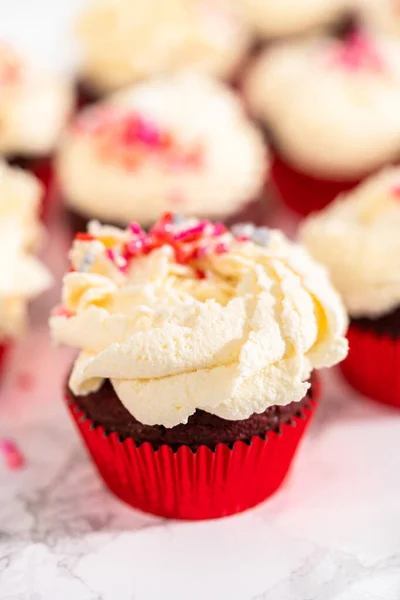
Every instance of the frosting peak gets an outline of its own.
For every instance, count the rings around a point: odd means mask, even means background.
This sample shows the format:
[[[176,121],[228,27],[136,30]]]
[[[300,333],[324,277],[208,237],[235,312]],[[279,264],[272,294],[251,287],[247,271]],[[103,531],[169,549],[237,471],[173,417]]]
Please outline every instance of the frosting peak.
[[[126,231],[91,223],[88,236],[76,239],[70,255],[73,270],[64,277],[63,306],[50,320],[53,339],[81,349],[69,382],[74,393],[85,394],[98,389],[105,378],[109,378],[121,402],[141,423],[171,426],[185,422],[197,408],[231,420],[244,419],[273,405],[300,400],[306,392],[308,377],[313,369],[334,364],[346,356],[347,344],[345,338],[346,318],[339,299],[329,283],[323,270],[313,262],[303,250],[287,241],[281,233],[249,226],[229,233],[223,225],[202,221],[178,221],[170,215],[165,215],[147,235],[134,223]]]

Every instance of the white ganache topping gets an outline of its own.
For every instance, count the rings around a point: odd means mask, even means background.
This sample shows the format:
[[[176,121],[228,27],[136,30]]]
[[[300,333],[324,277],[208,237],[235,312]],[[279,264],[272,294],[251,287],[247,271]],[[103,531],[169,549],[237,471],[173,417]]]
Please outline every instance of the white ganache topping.
[[[49,73],[34,68],[8,45],[1,43],[0,48],[0,155],[17,155],[40,156],[50,154],[57,144],[72,111],[74,102],[73,86],[66,76]]]
[[[2,340],[19,336],[25,331],[28,301],[41,293],[50,286],[52,280],[48,271],[34,255],[33,251],[37,248],[43,233],[38,217],[41,193],[41,186],[34,176],[20,169],[12,168],[0,161],[0,313],[0,339]]]
[[[106,378],[110,380],[118,397],[130,413],[142,423],[170,427],[185,422],[198,408],[228,420],[240,420],[265,411],[270,405],[283,405],[303,399],[309,386],[309,376],[314,369],[332,366],[347,355],[347,318],[338,295],[328,280],[325,269],[312,260],[305,250],[287,240],[281,232],[249,225],[235,226],[230,233],[223,225],[202,221],[183,221],[166,214],[147,235],[134,223],[126,231],[93,223],[89,224],[89,234],[78,235],[70,254],[73,271],[64,276],[62,303],[53,313],[50,323],[53,340],[80,349],[69,382],[71,391],[77,395],[86,395],[99,389]]]
[[[246,0],[233,0],[240,14],[255,30],[261,36],[266,38],[298,34],[334,23],[349,12],[355,0]]]
[[[324,210],[309,217],[301,227],[300,238],[314,258],[322,263],[328,268],[332,281],[340,293],[351,316],[356,317],[380,317],[400,306],[400,168],[389,168],[368,179],[353,191],[342,195]]]
[[[82,46],[82,59],[81,76],[100,94],[108,93],[135,82],[186,68],[225,78],[230,77],[248,50],[251,39],[248,29],[232,12],[228,3],[222,0],[97,0],[90,3],[80,17],[77,26],[77,33]]]
[[[267,152],[261,134],[248,118],[238,97],[224,84],[205,76],[189,74],[183,74],[140,84],[117,94],[106,101],[83,111],[64,139],[57,159],[57,171],[65,201],[75,211],[84,216],[123,225],[134,219],[145,225],[153,224],[164,211],[178,211],[188,216],[221,218],[234,213],[259,196],[263,188],[267,169]]]
[[[250,70],[246,83],[246,95],[251,109],[256,116],[271,127],[279,151],[287,161],[297,168],[311,175],[332,179],[350,180],[359,178],[395,159],[400,149],[400,41],[382,37],[362,30],[351,34],[344,40],[327,37],[319,37],[279,44],[264,52]]]

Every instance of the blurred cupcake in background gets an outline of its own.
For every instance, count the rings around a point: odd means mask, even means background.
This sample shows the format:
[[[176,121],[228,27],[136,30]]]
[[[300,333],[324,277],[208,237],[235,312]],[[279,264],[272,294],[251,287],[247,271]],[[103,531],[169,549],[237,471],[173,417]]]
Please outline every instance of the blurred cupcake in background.
[[[400,38],[400,8],[398,0],[357,0],[359,10],[362,22],[368,27],[374,30],[379,31],[385,34]]]
[[[268,169],[266,149],[261,134],[247,117],[238,97],[224,84],[201,75],[182,74],[137,85],[81,112],[62,143],[57,161],[57,171],[61,194],[69,211],[76,229],[83,229],[91,218],[124,226],[134,219],[146,227],[153,224],[164,211],[175,211],[190,216],[217,218],[226,221],[242,218],[261,220],[266,204],[263,194],[265,177]]]
[[[237,7],[238,12],[242,17],[256,32],[259,38],[266,39],[295,35],[330,26],[338,26],[349,21],[354,11],[355,0],[233,0],[233,4]]]
[[[187,68],[230,80],[250,46],[250,35],[248,29],[229,9],[229,4],[223,0],[98,0],[90,3],[77,22],[77,35],[82,48],[80,79],[84,97],[92,100],[136,82]]]
[[[135,508],[173,518],[196,519],[216,518],[239,512],[258,504],[277,490],[286,475],[298,445],[314,409],[319,392],[317,369],[335,364],[347,356],[346,313],[323,268],[316,264],[303,249],[288,241],[280,232],[242,224],[229,231],[220,224],[165,215],[147,234],[134,222],[125,231],[91,222],[87,234],[78,234],[70,252],[71,268],[63,283],[63,305],[56,309],[50,322],[53,340],[80,349],[65,394],[72,415],[103,478],[112,491]]]
[[[0,102],[0,153],[8,162],[32,171],[43,183],[43,211],[49,198],[48,191],[51,178],[51,157],[73,109],[74,99],[73,87],[65,77],[45,72],[34,68],[9,45],[3,41],[0,45],[0,83],[1,87]]]
[[[341,294],[351,317],[351,322],[348,336],[350,347],[349,355],[342,365],[342,370],[347,380],[360,392],[382,402],[400,407],[400,185],[400,168],[390,168],[369,179],[350,193],[339,197],[335,202],[320,213],[310,216],[301,227],[300,239],[315,258],[327,266],[333,283]]]
[[[29,173],[18,168],[11,167],[0,160],[0,321],[0,360],[4,357],[5,349],[12,340],[22,335],[26,327],[27,307],[28,301],[37,296],[49,287],[51,283],[51,277],[48,271],[34,255],[40,243],[43,231],[39,221],[39,214],[41,190],[41,185],[37,179]]]
[[[400,42],[363,31],[354,31],[343,39],[320,37],[279,44],[266,51],[254,64],[246,81],[246,94],[251,111],[264,125],[269,133],[274,152],[272,167],[272,180],[285,203],[303,215],[323,207],[339,193],[354,186],[358,181],[379,168],[396,160],[400,154]]]

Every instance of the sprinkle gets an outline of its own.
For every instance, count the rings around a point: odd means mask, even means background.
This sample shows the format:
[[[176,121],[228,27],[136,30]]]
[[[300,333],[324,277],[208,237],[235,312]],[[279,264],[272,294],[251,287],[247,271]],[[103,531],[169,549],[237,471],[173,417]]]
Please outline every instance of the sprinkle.
[[[112,248],[107,248],[106,251],[106,255],[109,260],[114,263],[116,258],[114,251]]]
[[[214,227],[213,232],[213,237],[218,237],[226,233],[227,232],[227,228],[221,223],[215,223],[213,227]]]
[[[78,269],[79,272],[88,272],[95,261],[95,256],[92,252],[88,252],[84,257],[79,266]]]
[[[22,453],[14,442],[10,440],[6,439],[0,439],[0,451],[3,455],[5,462],[6,466],[11,470],[17,470],[23,467],[25,463],[25,459]]]
[[[200,246],[196,248],[193,253],[193,258],[196,259],[200,259],[207,255],[208,249],[206,246]]]
[[[80,232],[75,235],[75,239],[79,241],[91,241],[95,240],[95,237],[92,235],[88,233],[86,233]]]
[[[268,246],[270,239],[270,231],[268,228],[264,227],[258,227],[260,228],[255,228],[251,238],[253,242],[259,245],[266,246]]]
[[[144,239],[142,238],[138,238],[140,239],[135,239],[128,242],[126,246],[127,254],[131,256],[135,256],[140,253],[143,249],[144,245]]]
[[[158,147],[159,145],[160,137],[158,129],[150,123],[138,118],[136,124],[136,139],[145,144],[152,147]]]
[[[232,233],[237,239],[242,238],[246,238],[246,241],[251,238],[252,238],[255,228],[254,224],[248,223],[239,223],[237,224],[232,226],[231,231]]]
[[[222,254],[228,252],[228,246],[224,243],[220,243],[215,246],[215,253],[218,254]]]
[[[185,230],[181,231],[174,235],[174,240],[179,241],[189,242],[194,241],[200,237],[203,233],[208,224],[206,221],[202,221],[195,226]]]
[[[196,269],[196,274],[199,279],[205,279],[206,277],[206,275],[204,271],[200,269]]]
[[[143,231],[140,225],[136,222],[131,222],[128,227],[129,230],[132,234],[137,235],[143,235],[144,232]]]
[[[392,189],[392,194],[398,197],[400,197],[400,184],[396,184]]]
[[[53,309],[51,313],[51,317],[58,317],[60,316],[68,318],[72,317],[76,313],[69,311],[66,307],[62,305],[58,305]]]

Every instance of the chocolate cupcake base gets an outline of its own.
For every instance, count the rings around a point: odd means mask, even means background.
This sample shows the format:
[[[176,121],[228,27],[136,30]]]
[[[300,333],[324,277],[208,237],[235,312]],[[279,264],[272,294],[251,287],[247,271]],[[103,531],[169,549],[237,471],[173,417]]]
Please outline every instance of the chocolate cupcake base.
[[[188,446],[193,451],[203,444],[213,449],[217,443],[231,444],[238,440],[248,441],[254,436],[264,436],[270,431],[279,432],[280,426],[284,423],[290,423],[294,417],[299,417],[305,409],[309,408],[315,394],[316,381],[314,376],[309,392],[301,401],[284,406],[274,406],[270,407],[260,414],[255,414],[246,420],[230,421],[208,413],[198,409],[190,418],[187,423],[170,428],[159,425],[151,426],[142,424],[133,417],[122,404],[116,395],[109,381],[105,382],[99,391],[86,396],[76,397],[70,391],[70,398],[87,416],[95,426],[102,426],[107,433],[117,433],[120,440],[131,438],[139,445],[149,441],[155,449],[164,444],[177,448],[182,445]]]

